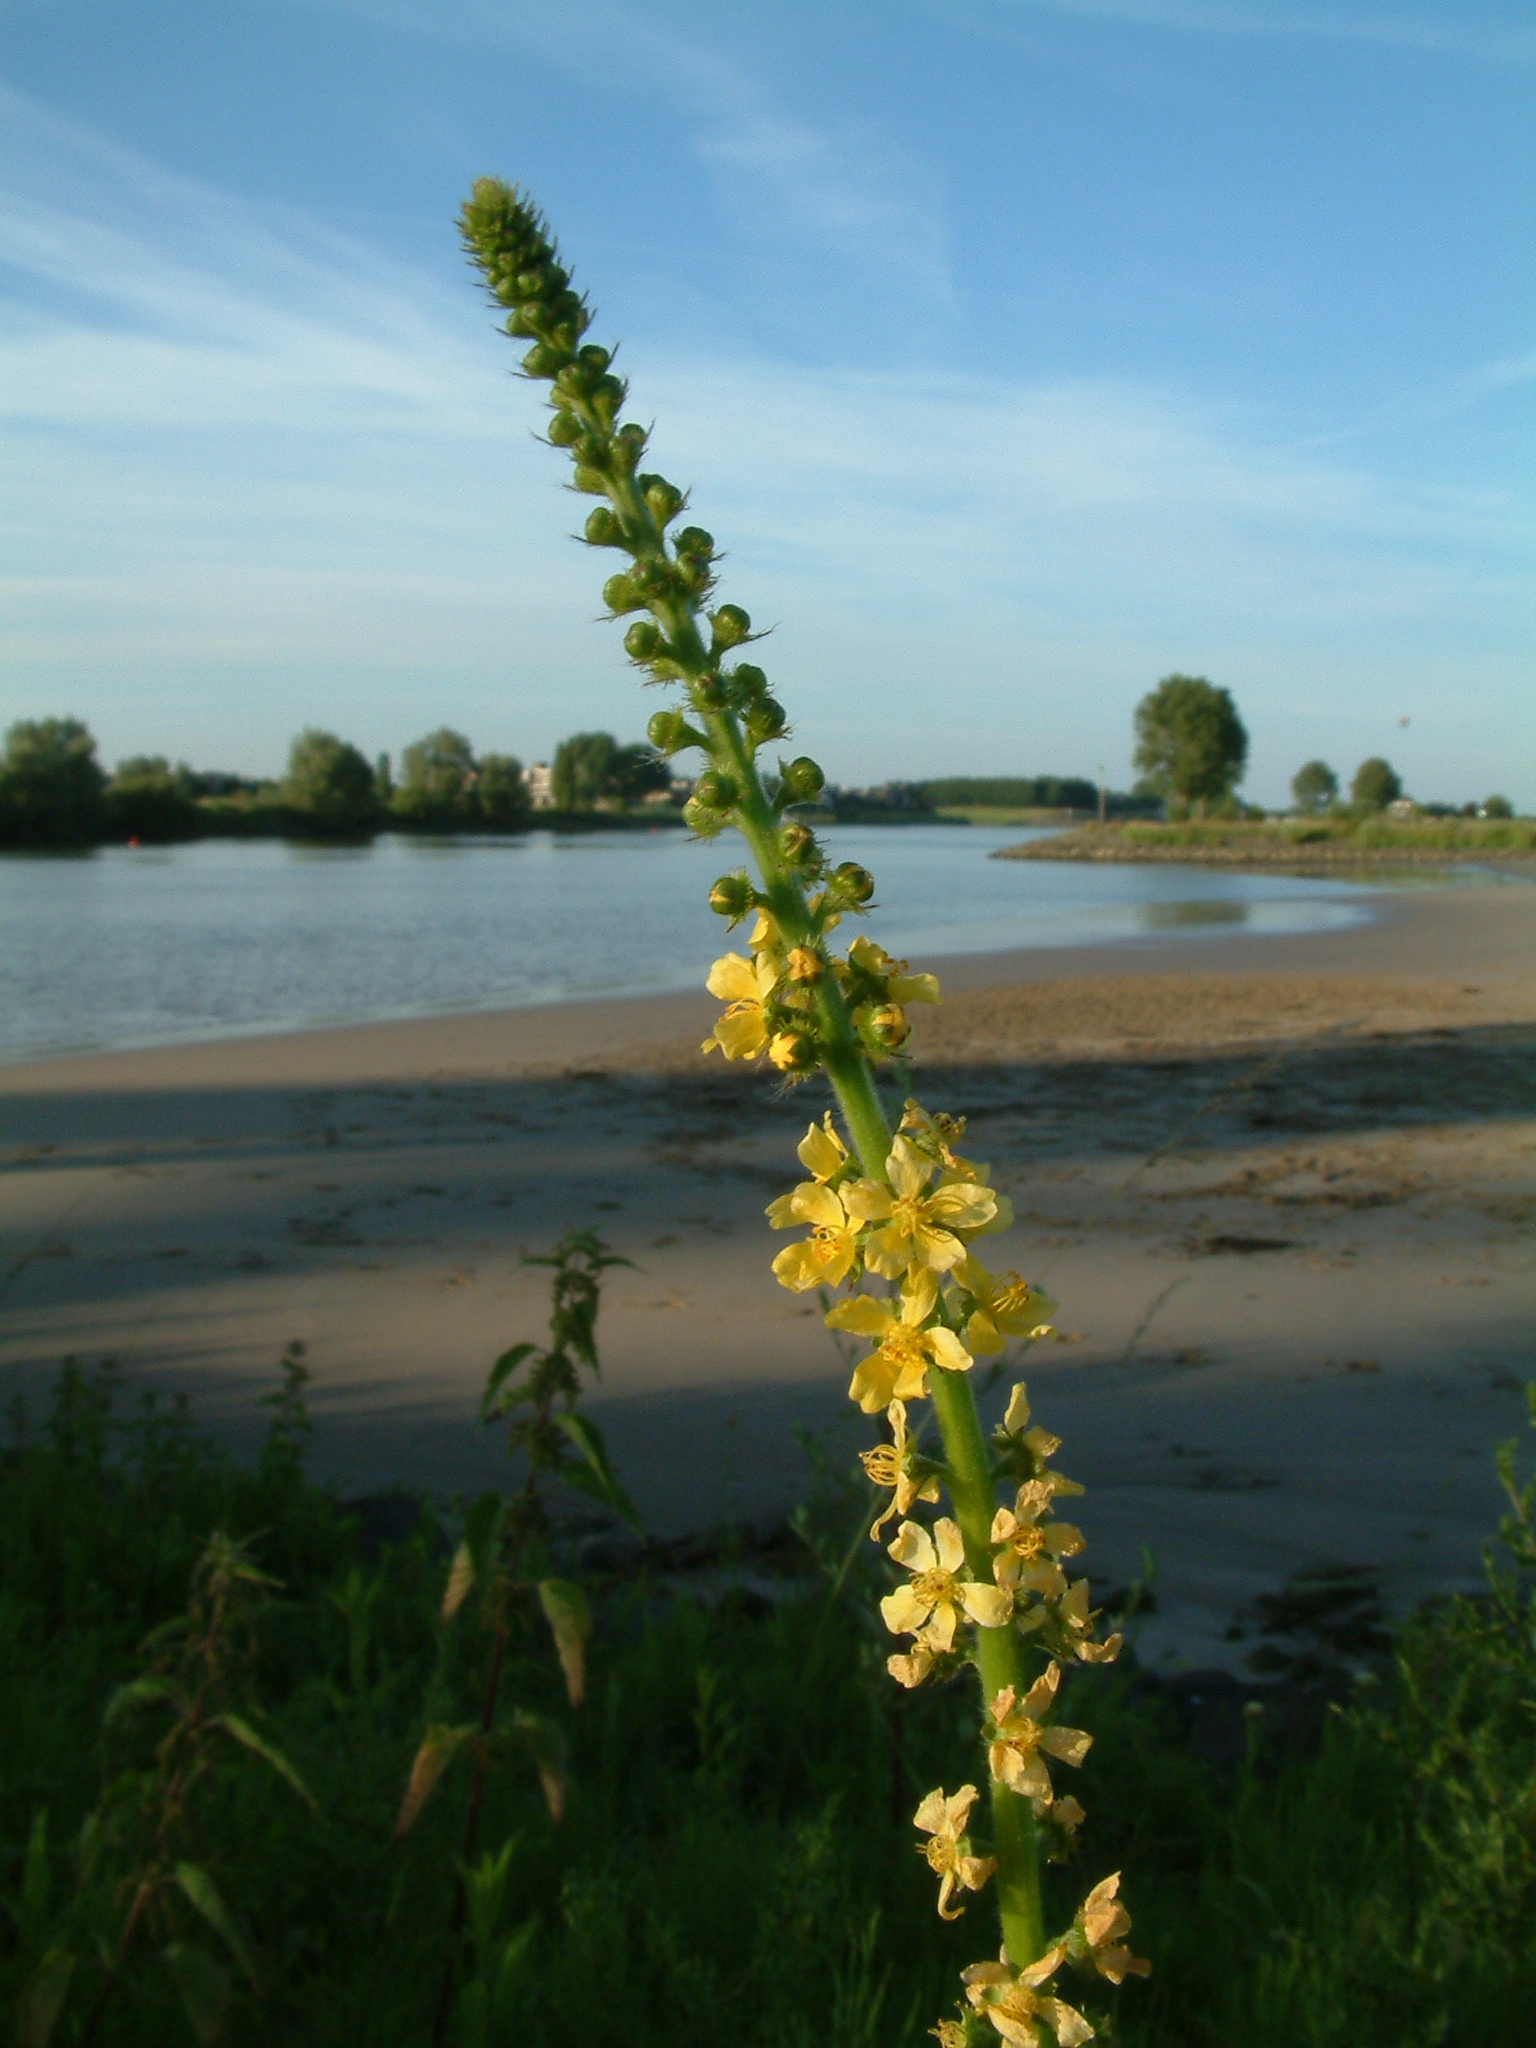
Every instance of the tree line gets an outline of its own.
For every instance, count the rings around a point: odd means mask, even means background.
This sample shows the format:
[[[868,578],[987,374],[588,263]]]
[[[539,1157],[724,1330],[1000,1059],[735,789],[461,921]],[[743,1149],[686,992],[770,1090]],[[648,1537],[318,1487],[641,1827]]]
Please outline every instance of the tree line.
[[[370,761],[359,748],[328,731],[309,727],[293,740],[285,776],[264,781],[193,769],[159,755],[130,756],[108,773],[97,759],[95,738],[82,721],[68,717],[17,722],[8,730],[0,760],[0,846],[81,847],[111,841],[167,843],[207,836],[365,837],[382,830],[511,832],[527,829],[535,813],[534,786],[517,757],[495,752],[477,753],[467,736],[442,727],[402,750],[397,775],[387,754]],[[622,745],[607,733],[585,733],[561,742],[549,772],[548,802],[556,813],[579,814],[636,802],[670,784],[666,762],[647,745]]]

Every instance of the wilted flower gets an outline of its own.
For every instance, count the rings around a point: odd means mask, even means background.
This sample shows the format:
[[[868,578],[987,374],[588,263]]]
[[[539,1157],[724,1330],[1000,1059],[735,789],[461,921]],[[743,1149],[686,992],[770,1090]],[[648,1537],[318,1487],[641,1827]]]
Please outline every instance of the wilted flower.
[[[1127,1974],[1150,1975],[1152,1966],[1148,1960],[1136,1957],[1123,1944],[1122,1937],[1131,1931],[1131,1915],[1117,1898],[1120,1876],[1118,1872],[1106,1878],[1093,1888],[1076,1917],[1075,1927],[1088,1950],[1095,1970],[1118,1986]]]
[[[964,1907],[950,1908],[950,1901],[957,1888],[979,1891],[996,1867],[995,1859],[971,1855],[966,1829],[970,1812],[978,1795],[976,1786],[967,1784],[947,1799],[941,1787],[927,1794],[914,1817],[914,1825],[932,1838],[918,1849],[941,1880],[937,1910],[944,1919],[958,1919]]]
[[[1055,1796],[1044,1757],[1050,1755],[1075,1768],[1083,1762],[1093,1738],[1081,1730],[1044,1725],[1043,1717],[1052,1707],[1060,1681],[1060,1666],[1053,1661],[1020,1702],[1012,1685],[1001,1690],[989,1704],[993,1730],[987,1745],[992,1776],[1020,1795],[1049,1803]]]
[[[1074,2048],[1094,2038],[1095,2030],[1078,2010],[1058,1999],[1040,1994],[1037,1987],[1049,1980],[1062,1963],[1063,1950],[1053,1947],[1034,1964],[1015,1972],[1005,1952],[999,1962],[973,1965],[962,1973],[968,2000],[987,2019],[1010,2048],[1042,2048],[1049,2037],[1061,2048]]]
[[[871,1539],[876,1541],[890,1519],[906,1515],[916,1501],[936,1502],[940,1497],[937,1475],[929,1472],[914,1475],[909,1469],[909,1439],[906,1424],[907,1409],[903,1400],[891,1401],[887,1414],[893,1436],[893,1443],[880,1445],[859,1454],[866,1474],[873,1484],[894,1489],[892,1500],[870,1528]]]

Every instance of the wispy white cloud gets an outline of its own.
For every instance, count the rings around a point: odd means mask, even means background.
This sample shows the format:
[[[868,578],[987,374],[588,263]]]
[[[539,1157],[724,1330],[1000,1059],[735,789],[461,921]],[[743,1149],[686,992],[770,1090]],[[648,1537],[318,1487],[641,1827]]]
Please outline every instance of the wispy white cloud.
[[[289,213],[247,207],[71,129],[13,94],[0,105],[0,255],[20,285],[0,333],[0,462],[6,481],[2,714],[68,707],[94,719],[110,755],[153,744],[269,767],[296,726],[319,717],[383,747],[449,716],[489,743],[538,754],[574,725],[638,729],[643,707],[609,633],[593,629],[597,564],[565,539],[581,508],[560,493],[561,464],[531,438],[534,394],[507,381],[508,352],[475,302]],[[1320,450],[1289,448],[1182,389],[1125,382],[811,370],[758,356],[691,358],[669,336],[636,336],[627,353],[663,469],[696,487],[696,514],[730,546],[729,591],[777,631],[767,659],[806,709],[835,773],[916,772],[933,761],[935,692],[954,726],[942,766],[1010,753],[1063,766],[1098,760],[1151,674],[1194,663],[1280,702],[1287,669],[1356,693],[1381,671],[1515,706],[1521,530],[1513,506],[1496,495],[1404,489]],[[869,731],[890,751],[870,762]]]
[[[1524,6],[1487,5],[1485,0],[1384,0],[1342,0],[1342,4],[1316,4],[1316,0],[958,0],[960,11],[1048,15],[1199,35],[1299,39],[1361,43],[1458,56],[1493,62],[1528,62],[1536,57],[1536,31]]]
[[[925,299],[944,304],[951,296],[945,224],[936,175],[910,147],[869,118],[834,131],[787,103],[736,57],[669,24],[663,9],[593,0],[582,6],[580,35],[573,34],[570,8],[559,0],[307,0],[311,6],[419,35],[507,51],[535,52],[540,60],[579,83],[584,93],[600,97],[605,78],[652,94],[713,184],[722,209],[737,223],[749,217],[754,237],[769,249],[788,245],[834,252],[854,273],[874,274]],[[594,69],[592,52],[603,52],[603,69]]]

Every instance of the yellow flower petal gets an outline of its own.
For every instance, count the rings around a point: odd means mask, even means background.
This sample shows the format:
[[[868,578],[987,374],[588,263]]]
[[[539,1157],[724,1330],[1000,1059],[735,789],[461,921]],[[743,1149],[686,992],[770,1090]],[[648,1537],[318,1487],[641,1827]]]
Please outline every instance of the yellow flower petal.
[[[1012,1594],[1004,1588],[975,1581],[962,1581],[958,1588],[961,1603],[969,1617],[984,1628],[998,1628],[1006,1626],[1012,1615],[1014,1604]]]
[[[835,1305],[825,1318],[827,1328],[873,1337],[882,1336],[897,1320],[886,1303],[868,1295],[856,1295]]]
[[[889,1632],[917,1634],[925,1628],[930,1611],[917,1597],[910,1585],[902,1585],[880,1601],[880,1612]]]
[[[832,1126],[829,1111],[822,1125],[812,1124],[797,1149],[797,1154],[803,1166],[817,1181],[830,1180],[845,1164],[848,1156],[846,1148]]]
[[[971,1370],[973,1359],[955,1334],[942,1326],[938,1326],[925,1333],[927,1345],[937,1365],[948,1371],[961,1372]]]
[[[724,1001],[757,1001],[760,993],[757,967],[754,962],[734,953],[728,953],[713,964],[705,982],[709,993]]]

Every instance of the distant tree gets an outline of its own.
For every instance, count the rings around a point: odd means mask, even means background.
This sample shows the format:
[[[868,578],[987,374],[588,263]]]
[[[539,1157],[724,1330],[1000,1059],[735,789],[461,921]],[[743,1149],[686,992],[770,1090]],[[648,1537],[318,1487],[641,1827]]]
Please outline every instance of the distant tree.
[[[4,754],[0,759],[0,843],[47,846],[81,845],[99,842],[106,828],[105,775],[95,757],[95,740],[83,722],[67,717],[14,723],[7,731]]]
[[[293,741],[283,791],[284,801],[321,832],[356,833],[378,823],[373,770],[359,749],[320,729],[308,728]]]
[[[1327,811],[1337,799],[1339,786],[1336,774],[1326,763],[1318,758],[1304,764],[1293,777],[1291,786],[1296,809],[1304,815],[1319,815]]]
[[[557,746],[550,768],[550,793],[555,808],[570,811],[589,811],[602,802],[627,803],[639,801],[649,791],[669,788],[672,773],[665,758],[643,742],[621,746],[609,732],[576,733]]]
[[[475,791],[477,764],[469,738],[450,728],[441,728],[407,747],[401,756],[401,771],[392,806],[395,815],[408,825],[422,828],[453,829],[478,822]]]
[[[1481,807],[1481,816],[1491,819],[1509,819],[1514,817],[1513,805],[1507,797],[1499,794],[1492,794],[1486,798]]]
[[[1364,814],[1379,813],[1403,794],[1401,781],[1388,762],[1379,757],[1371,757],[1360,763],[1351,784],[1351,800],[1354,808]]]
[[[196,800],[196,778],[184,762],[173,769],[164,756],[135,756],[119,762],[106,791],[106,808],[109,830],[120,837],[162,844],[195,836],[200,823]]]
[[[1212,685],[1207,679],[1174,674],[1164,678],[1137,706],[1135,765],[1159,793],[1204,814],[1208,807],[1228,797],[1244,775],[1249,739],[1229,691]]]
[[[395,794],[395,787],[391,770],[391,756],[386,752],[377,755],[374,768],[373,783],[375,800],[380,810],[385,811],[390,808]]]
[[[479,822],[489,831],[504,831],[518,828],[526,822],[530,808],[530,796],[521,764],[515,757],[492,753],[479,759],[475,792]]]
[[[559,743],[552,758],[550,787],[554,808],[569,811],[591,810],[610,791],[608,785],[615,758],[620,750],[613,736],[606,732],[577,733]]]

